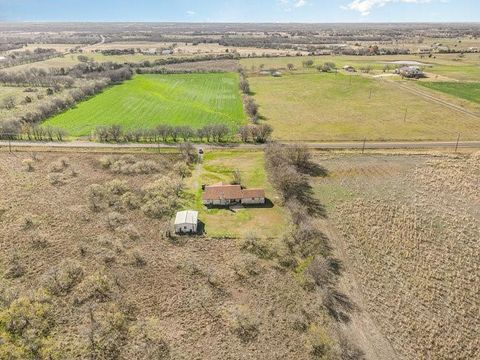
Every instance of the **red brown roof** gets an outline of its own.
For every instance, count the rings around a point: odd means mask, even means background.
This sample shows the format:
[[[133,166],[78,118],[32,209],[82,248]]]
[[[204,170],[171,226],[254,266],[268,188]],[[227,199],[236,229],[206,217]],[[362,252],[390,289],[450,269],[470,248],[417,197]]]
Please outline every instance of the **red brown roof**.
[[[220,200],[222,199],[229,200],[242,199],[242,190],[240,185],[229,185],[217,184],[212,186],[206,186],[203,195],[203,200]]]
[[[202,197],[204,201],[205,200],[236,200],[244,198],[260,198],[265,197],[265,193],[264,189],[257,188],[253,189],[242,189],[240,185],[229,185],[220,183],[209,186],[206,186]]]
[[[246,189],[242,190],[242,198],[263,198],[265,197],[265,193],[264,189],[257,188],[253,188],[251,189]]]

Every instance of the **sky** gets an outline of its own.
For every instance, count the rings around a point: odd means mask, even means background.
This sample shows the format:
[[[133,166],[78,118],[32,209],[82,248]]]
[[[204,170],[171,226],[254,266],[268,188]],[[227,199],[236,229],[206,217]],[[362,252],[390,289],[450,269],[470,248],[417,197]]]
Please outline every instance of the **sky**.
[[[480,0],[172,0],[20,0],[0,0],[0,21],[5,22],[30,21],[110,21],[181,22],[315,22],[319,23],[350,22],[480,22]]]

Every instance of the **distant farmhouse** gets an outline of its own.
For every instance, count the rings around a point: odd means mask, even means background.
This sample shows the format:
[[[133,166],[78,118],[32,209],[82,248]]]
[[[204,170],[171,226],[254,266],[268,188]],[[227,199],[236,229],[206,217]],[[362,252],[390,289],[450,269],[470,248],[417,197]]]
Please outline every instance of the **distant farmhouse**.
[[[355,68],[354,67],[349,65],[345,65],[344,67],[343,65],[343,70],[349,72],[356,72]]]
[[[425,76],[421,68],[417,66],[404,66],[397,69],[396,69],[395,73],[401,75],[402,77],[409,78],[417,78],[415,79],[421,78]]]
[[[232,204],[241,204],[245,205],[254,204],[265,204],[265,193],[264,189],[256,188],[248,189],[244,189],[239,185],[232,185],[220,183],[209,186],[205,186],[202,201],[204,205],[217,205],[224,206]]]
[[[198,211],[190,210],[183,211],[177,212],[175,220],[175,233],[179,234],[186,233],[196,233],[198,225]]]

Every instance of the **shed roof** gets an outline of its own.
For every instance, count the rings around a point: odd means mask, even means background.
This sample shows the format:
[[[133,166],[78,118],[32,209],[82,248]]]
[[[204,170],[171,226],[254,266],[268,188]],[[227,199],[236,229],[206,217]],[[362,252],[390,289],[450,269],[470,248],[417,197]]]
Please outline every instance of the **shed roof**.
[[[183,211],[177,212],[175,220],[175,225],[186,224],[197,224],[198,222],[198,213],[197,211],[189,210],[185,210],[187,211]]]

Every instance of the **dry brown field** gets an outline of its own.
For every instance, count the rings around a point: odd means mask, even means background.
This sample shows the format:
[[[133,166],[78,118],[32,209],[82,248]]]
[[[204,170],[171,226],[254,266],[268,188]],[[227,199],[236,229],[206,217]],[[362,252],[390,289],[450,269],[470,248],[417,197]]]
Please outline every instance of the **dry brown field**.
[[[328,325],[318,294],[304,289],[294,275],[267,258],[259,258],[242,250],[237,239],[213,239],[206,237],[167,237],[166,231],[171,228],[172,212],[178,204],[177,185],[181,183],[178,156],[173,154],[152,154],[118,155],[67,152],[13,153],[2,152],[0,156],[0,322],[0,334],[5,344],[0,351],[0,358],[23,359],[29,358],[62,359],[66,358],[139,359],[290,359],[312,359],[312,345],[321,342],[323,353],[333,353],[336,345],[325,332]],[[11,322],[17,317],[25,319],[26,323]]]
[[[317,195],[327,207],[329,219],[325,227],[337,255],[344,265],[345,272],[340,285],[361,310],[347,326],[346,332],[357,338],[368,358],[383,358],[382,350],[391,346],[393,358],[408,359],[473,359],[479,356],[480,299],[478,295],[480,242],[480,199],[479,194],[480,158],[478,153],[461,155],[380,155],[318,155],[317,161],[329,171],[329,177],[317,181],[315,187]]]

